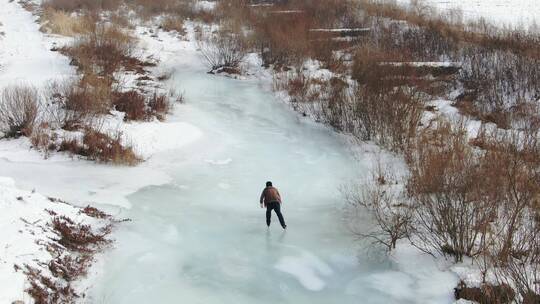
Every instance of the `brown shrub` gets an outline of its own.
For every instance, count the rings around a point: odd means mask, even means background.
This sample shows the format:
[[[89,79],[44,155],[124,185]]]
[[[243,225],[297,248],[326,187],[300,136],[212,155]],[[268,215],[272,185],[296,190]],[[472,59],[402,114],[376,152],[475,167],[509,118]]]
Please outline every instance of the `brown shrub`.
[[[476,302],[482,304],[503,304],[512,303],[515,297],[515,293],[511,287],[507,284],[495,285],[491,285],[485,284],[480,287],[482,288],[474,287],[467,287],[464,282],[460,282],[454,290],[455,298],[456,300],[463,299]]]
[[[108,25],[98,24],[92,32],[80,38],[73,46],[63,49],[63,52],[72,58],[72,63],[77,66],[84,75],[91,75],[95,74],[106,77],[112,77],[112,74],[117,71],[132,60],[132,56],[135,45],[135,39],[124,31],[113,26]]]
[[[486,174],[481,165],[482,159],[468,144],[466,132],[462,125],[454,127],[447,123],[441,122],[433,129],[426,129],[407,152],[407,160],[410,170],[410,177],[407,183],[407,191],[414,204],[413,244],[420,249],[428,252],[452,255],[456,262],[461,262],[464,256],[475,257],[483,253],[486,248],[484,236],[496,213],[497,205],[494,201],[495,197],[491,191],[494,185],[486,180]]]
[[[60,145],[59,151],[63,151],[82,156],[90,160],[107,163],[111,163],[119,165],[128,165],[133,166],[140,162],[140,158],[135,153],[131,147],[122,145],[122,135],[119,131],[112,136],[87,128],[84,133],[82,143],[76,139],[64,139]]]
[[[46,7],[43,12],[40,20],[42,24],[41,30],[45,30],[55,34],[67,36],[73,36],[87,34],[93,31],[96,23],[96,20],[90,16],[86,15],[82,16],[74,16],[65,11],[55,9],[51,7]]]
[[[51,8],[68,12],[71,12],[81,10],[97,11],[102,10],[112,10],[118,8],[122,1],[120,0],[47,0],[42,3],[42,7],[47,8]]]
[[[44,93],[47,104],[46,110],[47,120],[51,125],[52,128],[61,128],[67,130],[75,130],[81,128],[85,120],[99,114],[104,114],[108,113],[111,107],[111,98],[112,94],[109,79],[92,75],[84,75],[81,81],[75,82],[71,81],[57,82],[50,83]]]
[[[91,253],[100,246],[109,242],[105,237],[109,233],[105,230],[102,234],[95,233],[89,225],[77,224],[69,218],[64,216],[55,216],[52,221],[51,225],[53,230],[58,234],[59,238],[57,242],[69,250],[75,252],[86,252]]]
[[[34,125],[38,117],[39,106],[38,95],[38,91],[34,87],[18,85],[5,88],[2,92],[0,99],[0,131],[7,137],[31,136]]]
[[[24,272],[30,285],[25,291],[29,294],[36,304],[44,304],[69,303],[75,301],[75,299],[79,297],[69,283],[66,285],[59,282],[56,282],[51,278],[43,274],[41,270],[27,265],[25,265]]]
[[[152,115],[156,116],[160,120],[164,120],[166,115],[170,110],[172,106],[168,95],[155,92],[149,100],[148,102],[148,106]],[[182,102],[182,95],[177,96],[177,102]]]
[[[145,120],[149,118],[149,114],[147,108],[146,100],[145,96],[136,91],[132,90],[127,92],[115,92],[113,100],[113,104],[116,110],[126,113],[124,118],[126,121],[131,120]]]
[[[166,31],[175,31],[179,33],[180,34],[185,34],[184,25],[184,19],[180,17],[172,15],[173,16],[169,15],[170,16],[163,17],[165,18],[161,21],[160,28]]]
[[[153,16],[164,14],[168,14],[173,15],[181,19],[184,19],[193,16],[193,1],[189,0],[129,0],[125,1],[130,5],[144,18],[149,18]]]

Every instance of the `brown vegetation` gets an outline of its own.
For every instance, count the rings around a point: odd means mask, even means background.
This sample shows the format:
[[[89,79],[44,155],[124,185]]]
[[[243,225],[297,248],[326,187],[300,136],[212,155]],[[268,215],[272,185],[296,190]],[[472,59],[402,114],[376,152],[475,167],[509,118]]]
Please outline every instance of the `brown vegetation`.
[[[28,86],[12,86],[4,89],[1,94],[0,99],[0,131],[6,137],[30,136],[38,117],[39,100],[38,93],[35,88]]]
[[[40,21],[42,24],[41,31],[48,31],[55,34],[74,37],[78,35],[86,34],[93,31],[96,21],[93,16],[84,15],[82,16],[75,16],[65,11],[55,9],[51,7],[46,7],[43,11]]]
[[[23,271],[30,286],[25,290],[36,303],[42,304],[71,303],[84,296],[76,292],[73,283],[86,275],[93,261],[93,255],[111,242],[106,238],[110,233],[114,222],[112,217],[92,207],[88,207],[80,211],[99,215],[97,218],[104,219],[108,221],[99,231],[85,224],[77,223],[72,218],[57,215],[53,210],[45,210],[52,216],[52,220],[42,229],[49,229],[58,236],[44,245],[46,250],[51,254],[51,260],[37,267],[24,265]],[[21,267],[15,266],[16,271]],[[59,201],[54,198],[50,201]]]
[[[112,136],[87,128],[84,133],[82,141],[75,139],[64,139],[60,144],[59,151],[63,151],[84,157],[90,160],[121,165],[134,165],[140,162],[140,158],[138,157],[130,146],[126,146],[122,144],[122,134],[118,132]]]

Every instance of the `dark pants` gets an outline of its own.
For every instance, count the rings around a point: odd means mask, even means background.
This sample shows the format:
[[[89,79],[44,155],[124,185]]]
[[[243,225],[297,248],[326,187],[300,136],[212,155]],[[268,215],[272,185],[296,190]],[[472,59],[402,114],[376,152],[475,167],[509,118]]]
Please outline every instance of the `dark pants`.
[[[266,217],[266,221],[268,226],[270,225],[271,221],[271,211],[274,210],[277,215],[279,220],[282,227],[285,228],[286,226],[283,216],[280,210],[280,203],[278,202],[271,202],[267,204]]]

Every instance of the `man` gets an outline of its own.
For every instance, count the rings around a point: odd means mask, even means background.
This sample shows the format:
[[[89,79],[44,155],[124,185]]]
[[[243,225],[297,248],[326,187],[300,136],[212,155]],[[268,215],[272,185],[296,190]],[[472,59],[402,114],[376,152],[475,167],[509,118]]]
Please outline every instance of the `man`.
[[[266,187],[262,192],[260,198],[260,204],[261,208],[267,207],[266,214],[266,220],[268,228],[271,222],[271,211],[274,210],[277,215],[281,225],[286,230],[286,225],[282,214],[280,210],[282,200],[278,190],[273,186],[271,181],[266,182]]]

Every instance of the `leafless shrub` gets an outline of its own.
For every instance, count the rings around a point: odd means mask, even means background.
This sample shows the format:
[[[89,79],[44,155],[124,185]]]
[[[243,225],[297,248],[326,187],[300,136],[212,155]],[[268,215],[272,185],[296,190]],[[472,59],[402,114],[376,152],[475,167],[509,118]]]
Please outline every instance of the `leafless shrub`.
[[[468,144],[465,131],[462,126],[454,127],[447,123],[441,123],[436,129],[425,131],[418,139],[413,151],[409,152],[408,159],[411,175],[407,185],[408,193],[414,202],[414,219],[411,232],[413,244],[422,250],[431,253],[435,252],[453,256],[456,262],[462,261],[464,256],[475,257],[483,253],[486,245],[481,240],[486,233],[490,224],[496,217],[496,206],[490,193],[491,185],[486,183],[479,165],[481,161]]]
[[[38,116],[39,107],[38,94],[37,89],[32,87],[19,85],[5,88],[2,92],[0,103],[0,130],[4,135],[6,137],[11,137],[30,136]]]
[[[115,27],[110,25],[98,24],[92,32],[78,39],[73,46],[63,49],[63,52],[73,59],[72,63],[76,65],[83,74],[88,75],[96,74],[100,76],[112,77],[112,74],[131,62],[135,43],[135,39],[124,31]]]
[[[220,68],[229,67],[237,67],[245,57],[246,53],[242,38],[237,33],[225,32],[220,32],[219,34],[203,38],[203,40],[198,42],[201,53],[204,59],[208,64],[212,70],[216,70]]]
[[[64,151],[72,154],[81,156],[91,160],[107,163],[111,163],[119,165],[128,165],[133,166],[140,162],[141,160],[135,153],[131,147],[123,144],[122,133],[118,132],[112,135],[108,135],[89,128],[86,128],[81,142],[77,139],[73,139],[65,138],[60,144],[59,151]]]
[[[113,92],[109,80],[105,78],[88,75],[77,82],[69,80],[60,82],[54,82],[49,84],[44,93],[46,102],[46,111],[47,121],[51,124],[53,128],[61,128],[67,130],[74,130],[82,128],[87,120],[90,120],[97,115],[108,113],[111,108],[111,103]]]
[[[355,209],[360,209],[358,214],[363,214],[367,213],[375,222],[375,226],[367,230],[363,227],[360,229],[355,229],[353,223],[353,232],[361,237],[373,240],[373,245],[382,245],[389,251],[396,248],[397,241],[408,237],[408,232],[412,217],[412,210],[408,204],[408,200],[406,196],[400,188],[389,176],[387,172],[383,172],[380,168],[377,176],[375,182],[360,186],[354,186],[343,190],[346,201]]]
[[[41,123],[36,127],[34,129],[32,135],[30,139],[32,147],[43,153],[44,158],[47,159],[49,158],[52,152],[57,150],[56,141],[56,134],[51,132],[47,123]]]

